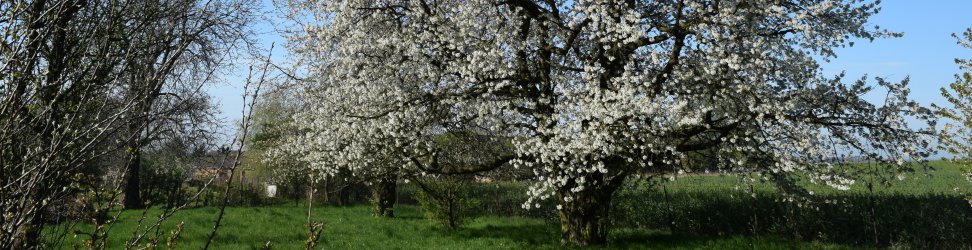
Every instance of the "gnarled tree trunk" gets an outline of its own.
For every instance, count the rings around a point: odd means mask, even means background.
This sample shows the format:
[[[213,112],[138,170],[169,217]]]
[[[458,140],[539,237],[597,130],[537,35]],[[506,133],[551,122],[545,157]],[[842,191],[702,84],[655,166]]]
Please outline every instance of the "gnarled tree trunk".
[[[384,175],[375,186],[374,189],[374,197],[373,197],[376,207],[375,213],[376,217],[394,217],[394,205],[397,195],[397,174],[392,173]]]
[[[607,234],[610,229],[609,218],[613,195],[619,188],[627,176],[626,172],[608,176],[598,173],[594,173],[586,176],[587,181],[584,185],[582,190],[575,192],[571,190],[579,186],[574,179],[569,180],[567,184],[559,189],[557,193],[560,203],[559,215],[561,222],[561,243],[565,245],[585,246],[592,245],[604,245],[607,241]]]
[[[559,216],[561,221],[562,239],[562,244],[569,245],[577,245],[581,246],[602,244],[606,243],[608,230],[608,217],[611,205],[611,197],[614,191],[608,192],[604,190],[585,190],[580,192],[572,194],[573,200],[569,202],[561,202],[561,208],[559,211]],[[560,195],[562,201],[566,196]]]

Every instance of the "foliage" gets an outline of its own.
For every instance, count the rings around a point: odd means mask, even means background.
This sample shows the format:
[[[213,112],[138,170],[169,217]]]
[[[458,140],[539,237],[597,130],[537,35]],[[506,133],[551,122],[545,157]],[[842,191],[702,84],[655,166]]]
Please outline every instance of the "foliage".
[[[631,182],[618,192],[611,214],[613,225],[621,230],[646,229],[670,231],[682,235],[718,236],[733,235],[746,235],[757,237],[776,235],[806,241],[838,243],[859,246],[901,246],[917,248],[963,248],[970,236],[964,232],[972,230],[972,211],[962,199],[962,193],[967,193],[972,187],[961,175],[960,167],[947,161],[937,161],[929,163],[935,170],[903,176],[903,180],[874,185],[873,191],[869,191],[865,182],[856,183],[844,192],[804,181],[800,184],[816,193],[809,201],[799,202],[780,200],[772,183],[754,183],[751,193],[744,175],[693,174],[681,176],[672,181]],[[525,196],[527,184],[501,181],[492,183],[474,183],[468,186],[472,197],[480,201],[473,214],[481,216],[506,216],[535,218],[550,221],[557,219],[552,209],[524,209],[517,206]],[[416,204],[407,197],[412,197],[410,185],[406,185],[402,195],[404,204]],[[555,204],[544,204],[550,208]]]
[[[953,156],[952,161],[968,168],[965,174],[970,182],[972,182],[972,139],[972,106],[972,60],[956,58],[955,62],[963,72],[955,75],[955,81],[949,85],[949,89],[941,88],[941,94],[952,107],[934,106],[940,115],[952,122],[946,123],[940,134],[943,144],[939,147]],[[969,28],[960,36],[953,34],[958,44],[967,49],[972,49],[972,28]],[[967,198],[972,206],[972,193]]]
[[[187,202],[192,194],[189,188],[192,183],[190,181],[193,177],[193,171],[197,170],[199,166],[195,166],[206,152],[206,146],[194,145],[188,141],[173,138],[143,153],[140,183],[141,196],[148,206],[160,206],[173,207]]]
[[[463,223],[471,216],[473,216],[472,210],[479,205],[479,200],[486,197],[473,197],[470,192],[471,178],[467,176],[438,176],[416,179],[414,180],[419,188],[417,193],[415,193],[415,198],[421,206],[427,218],[449,229],[454,230],[460,228]]]
[[[603,243],[607,230],[602,219],[610,209],[612,197],[628,178],[642,173],[657,175],[679,172],[680,161],[688,154],[709,150],[719,170],[759,173],[751,179],[775,182],[787,197],[805,196],[807,191],[794,184],[796,173],[811,173],[803,177],[843,190],[855,182],[857,173],[834,165],[852,158],[880,162],[882,171],[905,172],[912,170],[904,161],[928,157],[933,123],[932,113],[909,98],[908,81],[892,82],[878,77],[872,84],[865,78],[846,82],[842,75],[824,76],[817,61],[835,57],[834,48],[847,46],[851,39],[891,37],[899,35],[866,25],[869,17],[878,12],[877,1],[857,0],[831,1],[628,1],[614,2],[592,1],[375,1],[353,0],[331,2],[289,1],[289,12],[301,26],[289,38],[309,73],[301,97],[312,106],[296,114],[295,123],[304,133],[285,146],[313,168],[332,175],[342,168],[366,176],[389,171],[423,173],[473,173],[494,169],[507,163],[534,172],[525,207],[538,207],[540,201],[555,197],[562,220],[565,242],[580,245]],[[487,135],[497,142],[511,141],[511,151],[456,162],[437,139],[455,133]],[[888,93],[880,106],[862,97],[877,87]],[[907,119],[927,120],[929,128],[912,128]]]
[[[304,246],[306,250],[311,250],[315,249],[319,242],[324,229],[325,224],[322,222],[309,222],[308,226],[307,238],[304,242]]]
[[[143,165],[141,176],[142,181],[140,183],[142,187],[140,189],[144,202],[151,205],[158,205],[170,207],[174,207],[180,204],[187,202],[191,194],[188,191],[186,182],[190,177],[189,171],[183,166],[177,166],[178,162],[170,162],[170,164],[165,164],[161,162],[145,162],[148,164]]]
[[[465,187],[469,197],[478,201],[475,206],[470,207],[468,214],[476,216],[495,216],[526,217],[543,219],[548,220],[554,220],[556,217],[555,211],[551,209],[525,209],[521,205],[527,197],[526,191],[528,188],[529,183],[513,181],[495,181],[488,183],[471,183]],[[399,198],[399,204],[422,205],[415,199],[419,196],[420,188],[415,183],[411,182],[403,185],[400,189]],[[556,207],[555,201],[549,200],[541,207],[548,208]]]
[[[970,130],[972,126],[972,96],[972,73],[968,72],[972,69],[972,61],[964,59],[956,59],[959,68],[965,72],[955,75],[955,82],[951,83],[948,89],[944,88],[941,89],[942,96],[947,100],[952,107],[944,107],[936,105],[936,110],[941,116],[949,121],[942,130],[941,137],[945,144],[942,148],[947,152],[954,155],[957,161],[968,166],[968,159],[972,158],[972,147],[968,143],[972,137]],[[959,44],[967,48],[972,49],[972,28],[965,32],[961,38],[956,35],[952,35],[957,39]]]
[[[914,248],[966,248],[970,236],[964,232],[972,230],[972,210],[967,207],[956,190],[970,190],[972,186],[958,177],[958,167],[940,162],[932,162],[938,170],[912,176],[889,185],[879,185],[870,193],[865,183],[856,183],[847,192],[814,186],[805,182],[801,184],[817,192],[809,201],[797,202],[782,200],[775,193],[775,188],[769,183],[754,183],[754,192],[750,192],[744,181],[735,176],[700,175],[684,176],[675,180],[649,186],[644,183],[634,184],[618,193],[616,209],[611,212],[616,226],[624,228],[648,228],[665,229],[684,234],[717,235],[782,235],[799,240],[839,243],[860,246],[904,246]]]
[[[254,179],[267,184],[275,184],[282,187],[282,195],[288,195],[297,199],[304,194],[304,190],[311,184],[310,176],[311,172],[304,163],[295,160],[294,156],[278,150],[294,133],[299,132],[295,130],[292,116],[299,103],[287,90],[285,86],[271,86],[271,89],[262,95],[263,101],[254,106],[253,127],[251,131],[252,136],[246,148],[244,158],[245,164],[254,170]]]
[[[79,1],[9,0],[0,2],[0,33],[4,34],[0,41],[0,139],[0,213],[0,249],[30,249],[40,247],[40,227],[59,217],[46,212],[58,210],[63,201],[75,199],[85,203],[82,207],[93,209],[91,221],[111,223],[105,213],[121,201],[120,184],[124,184],[125,198],[135,208],[144,204],[139,197],[140,158],[143,146],[174,137],[203,140],[213,133],[207,126],[213,108],[201,86],[214,80],[219,68],[227,63],[241,40],[246,39],[255,8],[251,0],[114,1],[104,0]],[[100,241],[109,225],[101,224],[90,233],[91,248],[104,248]]]

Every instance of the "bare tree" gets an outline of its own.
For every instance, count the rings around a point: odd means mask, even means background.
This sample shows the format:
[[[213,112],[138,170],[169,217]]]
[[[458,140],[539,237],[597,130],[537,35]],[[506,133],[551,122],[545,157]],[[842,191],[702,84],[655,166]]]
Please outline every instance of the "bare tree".
[[[172,132],[181,131],[192,133],[192,125],[211,118],[204,104],[199,102],[203,87],[215,79],[214,73],[223,67],[236,47],[247,42],[249,33],[246,29],[252,18],[253,6],[252,1],[242,0],[180,0],[163,2],[137,1],[132,3],[135,8],[147,13],[136,17],[133,27],[145,33],[133,40],[132,45],[140,49],[126,75],[130,80],[125,87],[125,94],[136,102],[127,122],[127,132],[132,134],[127,144],[128,159],[127,168],[128,172],[125,190],[125,208],[140,208],[144,206],[140,193],[140,172],[142,168],[142,148]]]
[[[19,249],[36,248],[42,245],[41,233],[45,223],[61,223],[47,213],[54,203],[81,191],[88,183],[105,190],[117,190],[122,182],[98,181],[94,175],[103,164],[97,162],[126,147],[135,160],[143,143],[172,127],[187,126],[197,117],[181,115],[197,106],[202,84],[211,80],[235,41],[244,40],[254,1],[244,0],[174,1],[0,0],[0,29],[4,35],[0,40],[0,164],[0,221],[0,249]],[[106,195],[96,198],[110,205],[117,195]],[[165,121],[169,125],[161,125],[156,121]]]
[[[252,125],[253,108],[257,104],[261,89],[268,77],[271,53],[266,58],[259,75],[255,80],[251,67],[250,74],[247,78],[244,85],[243,102],[244,107],[242,119],[240,123],[240,132],[238,138],[234,139],[234,143],[238,143],[238,147],[234,156],[232,164],[229,170],[230,174],[224,190],[219,212],[214,225],[208,236],[203,249],[208,249],[218,230],[221,225],[221,222],[225,213],[225,209],[229,201],[229,195],[232,185],[232,181],[238,167],[241,163],[243,151],[247,141],[248,131]],[[252,98],[247,99],[248,95]],[[250,92],[251,87],[254,90]],[[271,52],[272,54],[272,44],[271,46]]]

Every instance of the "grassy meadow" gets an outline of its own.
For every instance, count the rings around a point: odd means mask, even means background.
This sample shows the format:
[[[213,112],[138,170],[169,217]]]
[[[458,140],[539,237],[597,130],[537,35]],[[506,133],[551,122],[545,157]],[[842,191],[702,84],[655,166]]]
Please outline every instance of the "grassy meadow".
[[[408,205],[398,206],[396,218],[379,219],[372,216],[372,207],[365,204],[345,207],[319,207],[314,212],[314,219],[325,222],[325,229],[317,247],[321,249],[560,249],[558,225],[550,221],[534,218],[485,216],[470,220],[462,229],[454,231],[445,230],[423,218],[419,207]],[[301,249],[306,238],[306,207],[289,204],[270,207],[228,208],[225,221],[213,243],[213,249],[262,249],[270,241],[273,249]],[[837,245],[795,241],[778,237],[724,236],[726,237],[675,235],[664,231],[643,229],[622,229],[613,231],[610,236],[611,242],[605,249],[652,248],[692,249],[705,248],[736,249],[767,248],[804,248],[850,249]],[[185,222],[184,228],[176,242],[175,249],[201,249],[211,227],[217,208],[197,208],[182,211],[163,225],[167,232],[180,222]],[[128,223],[137,219],[142,214],[136,210],[124,213],[109,242],[109,249],[122,248],[130,235],[125,233],[133,230],[134,223]],[[68,237],[62,249],[72,249],[84,236]],[[164,248],[166,233],[161,241]]]
[[[734,176],[684,176],[673,182],[664,183],[649,190],[643,184],[620,193],[613,214],[616,226],[624,228],[666,228],[676,234],[701,235],[772,235],[803,241],[838,243],[851,246],[953,249],[972,249],[972,214],[972,206],[966,199],[968,193],[972,192],[972,184],[963,176],[964,170],[948,162],[937,161],[930,164],[930,169],[902,175],[902,179],[891,175],[884,184],[879,177],[862,176],[846,191],[805,183],[800,183],[815,193],[808,203],[794,202],[780,202],[781,198],[770,184],[753,184],[754,193],[746,192],[750,185]]]
[[[682,176],[675,181],[653,185],[643,182],[633,182],[617,194],[612,215],[613,230],[609,233],[609,245],[594,248],[617,249],[643,248],[656,249],[844,249],[886,247],[968,249],[972,246],[972,208],[964,196],[972,187],[959,168],[945,162],[933,162],[931,170],[909,174],[888,184],[875,184],[868,190],[866,181],[858,180],[849,192],[811,186],[815,193],[812,203],[782,202],[769,184],[754,184],[755,193],[747,193],[748,185],[735,176],[703,175]],[[316,205],[313,211],[313,220],[326,223],[318,248],[325,249],[559,249],[559,225],[552,203],[540,209],[526,210],[519,208],[526,196],[523,183],[486,183],[473,186],[470,193],[476,201],[469,220],[459,230],[447,230],[423,217],[423,212],[413,199],[414,186],[401,185],[395,218],[374,218],[371,205],[365,204],[346,206]],[[269,241],[274,249],[301,249],[306,238],[307,209],[305,203],[281,202],[275,205],[259,207],[230,207],[214,243],[214,249],[262,249]],[[176,242],[176,249],[197,249],[202,246],[216,216],[217,208],[201,207],[181,211],[162,225],[160,245],[163,249],[169,232],[180,222],[186,223]],[[120,248],[129,237],[142,211],[125,211],[112,230],[108,248]],[[61,248],[69,249],[81,242],[87,236],[68,233]],[[90,226],[79,224],[72,231],[87,232]],[[146,213],[149,219],[159,211],[151,208]]]

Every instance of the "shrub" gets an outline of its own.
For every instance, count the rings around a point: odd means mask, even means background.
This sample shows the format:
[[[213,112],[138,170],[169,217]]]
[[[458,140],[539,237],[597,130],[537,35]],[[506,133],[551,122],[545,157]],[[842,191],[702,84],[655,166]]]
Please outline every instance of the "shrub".
[[[175,161],[170,162],[158,161],[148,157],[143,163],[143,168],[141,174],[141,196],[149,206],[161,206],[172,207],[183,203],[188,200],[190,194],[186,185],[184,185],[190,178],[189,173],[183,165]]]
[[[422,207],[426,214],[427,218],[440,224],[450,229],[458,229],[470,214],[471,209],[479,204],[478,200],[473,198],[469,189],[471,178],[466,176],[438,176],[440,177],[422,178],[419,180],[415,180],[420,188],[416,194],[415,198]]]
[[[946,249],[953,248],[968,248],[968,232],[972,231],[972,211],[959,195],[935,193],[914,194],[896,193],[869,194],[863,193],[828,193],[815,195],[814,202],[807,203],[782,201],[779,195],[771,190],[757,188],[754,195],[724,187],[707,187],[696,190],[689,188],[683,183],[672,182],[651,188],[643,187],[624,189],[617,197],[611,220],[619,228],[645,228],[666,229],[679,234],[726,235],[779,235],[803,240],[871,246],[901,245],[918,248]]]

